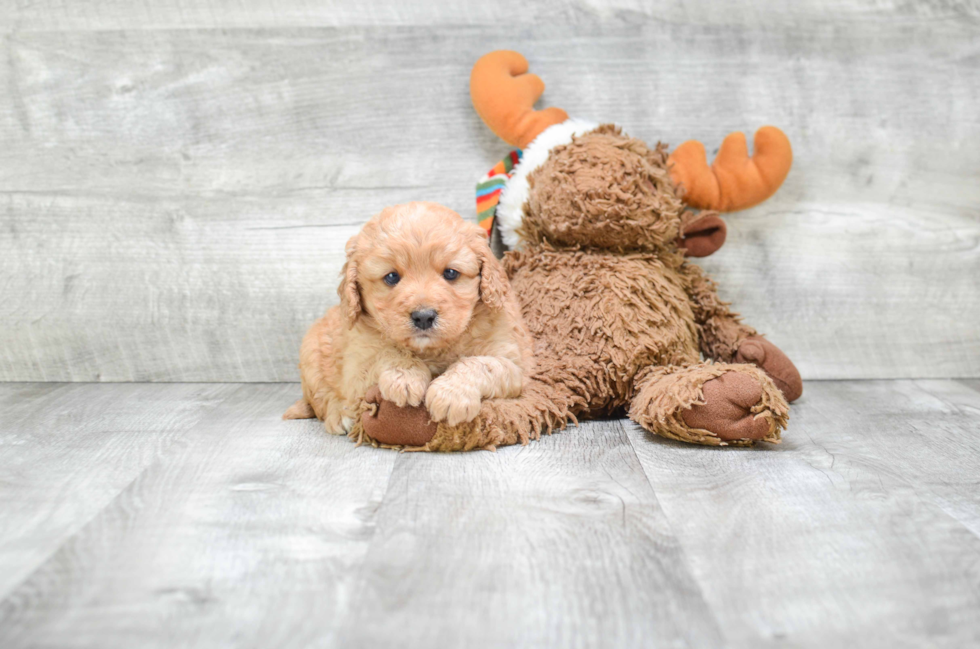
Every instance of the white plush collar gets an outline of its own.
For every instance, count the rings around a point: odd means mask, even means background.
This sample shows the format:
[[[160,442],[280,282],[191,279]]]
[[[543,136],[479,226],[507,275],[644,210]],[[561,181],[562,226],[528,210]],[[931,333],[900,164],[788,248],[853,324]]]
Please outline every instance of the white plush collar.
[[[523,222],[523,207],[528,197],[529,191],[528,176],[546,161],[551,150],[557,146],[570,143],[574,137],[596,129],[598,124],[590,121],[570,118],[564,122],[550,126],[540,134],[524,149],[521,161],[513,170],[512,175],[503,190],[496,210],[495,219],[505,245],[512,250],[520,247],[520,239],[516,231]]]

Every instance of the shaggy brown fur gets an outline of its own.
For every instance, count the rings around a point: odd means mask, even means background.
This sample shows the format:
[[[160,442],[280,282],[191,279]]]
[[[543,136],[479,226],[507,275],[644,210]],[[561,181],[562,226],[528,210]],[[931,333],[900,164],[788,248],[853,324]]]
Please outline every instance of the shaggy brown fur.
[[[668,173],[666,146],[651,148],[608,124],[552,150],[547,161],[529,176],[530,193],[524,209],[523,249],[506,253],[504,263],[533,339],[537,368],[518,399],[484,401],[479,418],[462,426],[440,425],[434,439],[417,450],[466,450],[527,441],[566,424],[566,420],[628,414],[633,420],[659,436],[711,445],[746,445],[760,439],[777,443],[788,419],[787,401],[767,374],[755,365],[732,363],[741,342],[758,334],[718,299],[715,284],[685,258],[677,243],[686,212]],[[720,411],[731,415],[744,437],[723,436],[707,428]],[[732,378],[712,384],[713,410],[705,407],[706,382],[727,376]],[[371,442],[360,429],[359,440]]]
[[[525,217],[520,234],[528,244],[550,243],[557,247],[588,247],[618,252],[631,251],[653,251],[676,252],[675,242],[680,233],[682,203],[676,193],[666,168],[667,152],[662,145],[651,151],[642,141],[622,136],[616,126],[604,125],[566,145],[554,148],[546,163],[537,169],[528,179],[531,189],[525,209]]]
[[[780,428],[785,426],[788,409],[784,398],[766,374],[752,365],[730,365],[740,342],[756,334],[717,297],[715,284],[683,256],[677,245],[684,208],[668,173],[666,146],[649,149],[643,142],[623,135],[617,127],[606,125],[552,150],[548,160],[531,175],[522,235],[527,243],[521,251],[507,253],[504,262],[535,342],[536,357],[562,359],[550,376],[575,396],[568,411],[579,418],[611,415],[627,411],[634,420],[658,435],[705,444],[721,444],[723,439],[710,430],[692,428],[680,414],[703,401],[703,384],[728,372],[746,373],[761,387],[761,395],[750,414],[766,421],[764,440],[778,441]],[[711,360],[702,363],[699,353]]]

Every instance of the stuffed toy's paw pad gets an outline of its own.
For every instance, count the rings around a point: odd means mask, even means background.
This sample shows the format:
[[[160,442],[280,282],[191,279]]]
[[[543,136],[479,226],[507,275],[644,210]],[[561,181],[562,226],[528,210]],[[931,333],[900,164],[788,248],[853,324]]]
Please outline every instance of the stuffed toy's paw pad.
[[[743,341],[737,350],[734,362],[754,364],[767,373],[783,394],[788,403],[796,400],[802,395],[803,387],[802,380],[798,370],[792,362],[777,346],[760,336],[751,336]]]
[[[680,414],[687,426],[710,431],[724,441],[739,440],[756,440],[765,438],[769,434],[770,422],[763,416],[756,416],[750,411],[761,401],[763,394],[762,386],[752,376],[737,372],[729,372],[705,382],[702,388],[704,403],[694,405]]]
[[[399,406],[383,398],[380,389],[374,385],[366,394],[365,401],[377,406],[373,413],[369,411],[362,414],[361,422],[365,432],[373,439],[383,444],[394,446],[423,446],[435,436],[439,425],[432,421],[426,409],[421,406]]]

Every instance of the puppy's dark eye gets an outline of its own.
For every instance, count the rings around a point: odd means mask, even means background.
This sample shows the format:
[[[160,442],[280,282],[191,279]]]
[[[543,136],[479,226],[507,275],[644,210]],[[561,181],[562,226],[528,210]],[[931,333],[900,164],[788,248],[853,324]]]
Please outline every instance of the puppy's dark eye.
[[[458,278],[460,274],[457,270],[449,268],[443,271],[443,276],[447,281],[452,281]]]
[[[391,272],[383,277],[383,282],[389,286],[395,286],[400,280],[400,275],[396,272]]]

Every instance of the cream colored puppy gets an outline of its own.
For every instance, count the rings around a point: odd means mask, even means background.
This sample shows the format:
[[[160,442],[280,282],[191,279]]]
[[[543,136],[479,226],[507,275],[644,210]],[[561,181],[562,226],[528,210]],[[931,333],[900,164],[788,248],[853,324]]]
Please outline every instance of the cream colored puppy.
[[[377,384],[383,397],[399,406],[425,404],[432,420],[453,425],[474,419],[479,412],[482,399],[520,396],[524,374],[530,371],[531,355],[530,340],[504,270],[490,251],[484,231],[447,208],[434,203],[416,202],[387,208],[373,218],[346,245],[347,258],[338,292],[341,301],[312,326],[301,343],[300,366],[304,397],[286,412],[284,419],[319,417],[329,433],[340,434],[350,431],[357,408],[370,386]]]

